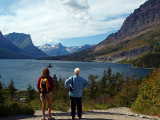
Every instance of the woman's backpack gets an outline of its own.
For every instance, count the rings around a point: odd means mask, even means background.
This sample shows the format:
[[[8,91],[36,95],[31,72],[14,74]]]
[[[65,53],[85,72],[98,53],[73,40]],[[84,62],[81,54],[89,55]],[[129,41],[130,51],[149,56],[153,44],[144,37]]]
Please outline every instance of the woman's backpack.
[[[41,78],[40,83],[40,88],[39,92],[43,94],[45,98],[45,94],[49,92],[49,82],[47,78]]]

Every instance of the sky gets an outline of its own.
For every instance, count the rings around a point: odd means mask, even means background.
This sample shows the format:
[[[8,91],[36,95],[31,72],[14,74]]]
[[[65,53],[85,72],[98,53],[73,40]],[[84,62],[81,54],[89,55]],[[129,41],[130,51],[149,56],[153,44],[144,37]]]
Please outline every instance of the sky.
[[[14,32],[21,33],[30,34],[33,42],[37,46],[46,44],[44,43],[54,44],[61,43],[66,46],[78,46],[86,44],[90,44],[94,45],[104,40],[109,34],[114,33],[121,28],[122,25],[127,16],[134,12],[135,9],[139,8],[139,6],[147,0],[0,0],[0,30],[4,35],[10,33]]]

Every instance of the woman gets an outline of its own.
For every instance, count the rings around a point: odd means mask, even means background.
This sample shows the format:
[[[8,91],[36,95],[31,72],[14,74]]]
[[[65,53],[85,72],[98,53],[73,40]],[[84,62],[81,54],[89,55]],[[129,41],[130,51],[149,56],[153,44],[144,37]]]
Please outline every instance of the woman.
[[[51,76],[50,78],[50,73],[48,69],[46,68],[44,68],[42,72],[42,74],[39,78],[37,84],[37,86],[38,90],[42,92],[42,85],[43,87],[42,83],[43,85],[42,80],[45,79],[46,79],[48,83],[48,88],[46,89],[48,89],[47,93],[44,94],[40,93],[40,97],[42,101],[42,112],[43,116],[42,120],[45,120],[45,115],[46,103],[47,100],[48,104],[48,120],[54,120],[53,116],[52,118],[51,116],[52,102],[52,92],[54,88],[54,82],[52,78]]]

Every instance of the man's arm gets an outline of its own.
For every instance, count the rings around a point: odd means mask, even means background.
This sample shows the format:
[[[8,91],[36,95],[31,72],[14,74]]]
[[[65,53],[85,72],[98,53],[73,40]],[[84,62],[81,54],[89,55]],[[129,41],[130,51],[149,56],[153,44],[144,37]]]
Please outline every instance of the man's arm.
[[[72,77],[68,78],[65,82],[65,85],[68,89],[70,87],[71,83]]]
[[[87,87],[89,83],[88,81],[84,79],[84,81],[83,88]]]

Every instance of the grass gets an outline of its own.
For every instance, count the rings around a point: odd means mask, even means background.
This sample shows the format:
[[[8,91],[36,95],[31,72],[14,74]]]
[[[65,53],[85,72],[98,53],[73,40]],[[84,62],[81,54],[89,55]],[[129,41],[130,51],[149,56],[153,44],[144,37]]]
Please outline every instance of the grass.
[[[69,107],[70,109],[69,101],[64,102],[63,100],[55,100],[54,102],[53,100],[52,107],[53,110],[62,111],[68,111]],[[30,103],[30,104],[34,110],[41,110],[42,108],[42,102],[39,100],[32,100]],[[48,103],[46,103],[46,110],[48,107]]]
[[[147,108],[146,107],[138,106],[140,107],[135,106],[137,107],[133,106],[130,108],[135,112],[148,115],[155,116],[159,116],[160,118],[160,108],[159,107],[151,106]]]
[[[110,108],[117,107],[113,104],[103,104],[89,103],[84,103],[82,107],[83,109],[83,111],[98,110],[106,110]]]

